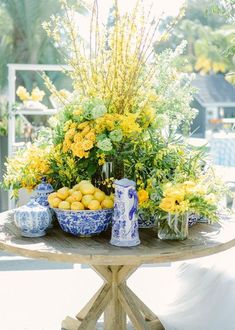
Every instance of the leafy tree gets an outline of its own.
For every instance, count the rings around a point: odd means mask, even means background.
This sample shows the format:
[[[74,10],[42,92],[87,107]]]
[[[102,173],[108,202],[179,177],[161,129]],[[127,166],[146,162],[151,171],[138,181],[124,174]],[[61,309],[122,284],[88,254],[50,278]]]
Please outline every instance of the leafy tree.
[[[185,54],[177,59],[177,64],[185,71],[191,72],[192,71],[208,73],[211,72],[228,72],[232,66],[232,54],[227,53],[229,50],[233,41],[233,31],[226,21],[226,18],[218,14],[210,14],[211,0],[188,0],[184,19],[181,21],[173,31],[171,37],[160,45],[162,46],[155,50],[159,52],[167,48],[176,48],[183,40],[187,40],[187,46]],[[164,24],[168,24],[171,18],[168,18]]]

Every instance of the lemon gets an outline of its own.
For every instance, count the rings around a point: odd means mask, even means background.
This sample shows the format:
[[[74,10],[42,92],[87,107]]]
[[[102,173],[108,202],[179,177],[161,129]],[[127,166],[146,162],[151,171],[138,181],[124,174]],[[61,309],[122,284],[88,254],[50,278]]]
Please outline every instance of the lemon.
[[[90,202],[94,199],[93,195],[91,195],[87,194],[89,195],[84,195],[82,198],[82,204],[87,208]]]
[[[76,197],[75,197],[72,195],[68,197],[67,196],[66,201],[70,203],[70,204],[76,201]]]
[[[99,188],[95,187],[95,192],[101,192],[101,190]]]
[[[57,193],[56,192],[52,192],[54,193],[49,194],[48,198],[48,202],[53,199],[57,197]]]
[[[70,208],[70,203],[66,201],[61,201],[58,206],[59,208],[65,210],[69,210]]]
[[[108,209],[113,208],[114,204],[114,202],[110,199],[104,199],[101,204],[102,208],[107,208]]]
[[[91,210],[97,210],[101,209],[101,206],[98,200],[91,200],[89,204],[88,203],[88,208]]]
[[[84,183],[84,184],[80,186],[79,190],[81,191],[83,195],[90,195],[94,194],[95,190],[95,187],[90,183]]]
[[[57,208],[60,203],[61,202],[63,201],[59,198],[57,197],[53,197],[55,198],[49,200],[49,203],[52,208]]]
[[[105,193],[101,191],[95,191],[94,195],[94,199],[100,202],[102,202],[105,198]]]
[[[80,186],[81,187],[85,184],[90,184],[92,183],[88,180],[83,180],[81,181],[72,188],[75,190],[80,190]]]
[[[75,191],[72,195],[71,197],[73,197],[74,201],[79,202],[81,201],[82,197],[82,193],[79,191]]]
[[[65,200],[69,195],[69,190],[71,190],[67,187],[62,187],[64,188],[60,188],[57,192],[57,195],[60,199]]]
[[[79,184],[77,184],[73,186],[72,190],[76,191],[79,190]]]
[[[71,195],[76,191],[74,189],[70,189],[69,191],[69,195]]]
[[[84,205],[80,202],[73,202],[71,205],[71,210],[84,210]]]

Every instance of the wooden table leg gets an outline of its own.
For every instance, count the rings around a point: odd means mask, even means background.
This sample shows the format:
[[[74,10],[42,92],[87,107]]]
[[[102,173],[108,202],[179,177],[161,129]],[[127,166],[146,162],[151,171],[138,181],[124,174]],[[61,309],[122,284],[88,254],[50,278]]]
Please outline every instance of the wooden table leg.
[[[112,274],[112,298],[110,302],[106,308],[104,314],[104,329],[107,330],[126,330],[126,313],[125,313],[119,300],[118,299],[118,273],[120,269],[120,266],[112,266],[110,267]]]
[[[96,266],[92,265],[91,268],[95,270],[103,279],[105,282],[98,292],[94,295],[82,310],[77,314],[76,319],[68,317],[62,322],[62,328],[66,330],[95,330],[97,322],[102,313],[104,312],[104,330],[127,330],[126,318],[126,314],[128,315],[133,325],[136,330],[165,330],[157,317],[126,285],[126,281],[139,266],[140,265],[126,266]]]

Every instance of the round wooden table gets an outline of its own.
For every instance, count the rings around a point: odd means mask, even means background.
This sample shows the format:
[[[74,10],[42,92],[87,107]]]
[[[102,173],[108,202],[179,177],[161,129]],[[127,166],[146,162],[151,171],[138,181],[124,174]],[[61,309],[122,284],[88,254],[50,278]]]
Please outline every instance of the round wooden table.
[[[110,244],[110,230],[99,236],[92,238],[77,238],[65,233],[59,228],[51,229],[45,237],[37,238],[23,238],[13,222],[13,211],[0,213],[0,249],[28,257],[46,259],[52,261],[87,264],[103,278],[104,284],[81,311],[74,318],[68,317],[62,322],[62,328],[68,330],[94,330],[100,316],[104,311],[104,329],[109,330],[126,330],[126,315],[128,315],[135,329],[139,330],[156,329],[164,329],[157,317],[135,294],[126,284],[128,277],[137,270],[141,264],[171,262],[206,256],[226,250],[235,245],[235,218],[222,219],[219,223],[211,225],[199,223],[190,228],[188,240],[182,241],[162,241],[158,239],[156,233],[151,229],[140,230],[141,243],[138,247],[126,248],[115,247]]]

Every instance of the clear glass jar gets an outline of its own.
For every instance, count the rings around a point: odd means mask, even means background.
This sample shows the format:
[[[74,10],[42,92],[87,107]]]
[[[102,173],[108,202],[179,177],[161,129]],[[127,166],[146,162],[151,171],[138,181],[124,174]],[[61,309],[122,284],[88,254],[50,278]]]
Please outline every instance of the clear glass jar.
[[[187,238],[188,236],[188,212],[180,214],[176,214],[166,213],[167,214],[161,216],[158,221],[158,237],[162,240],[183,240]]]

